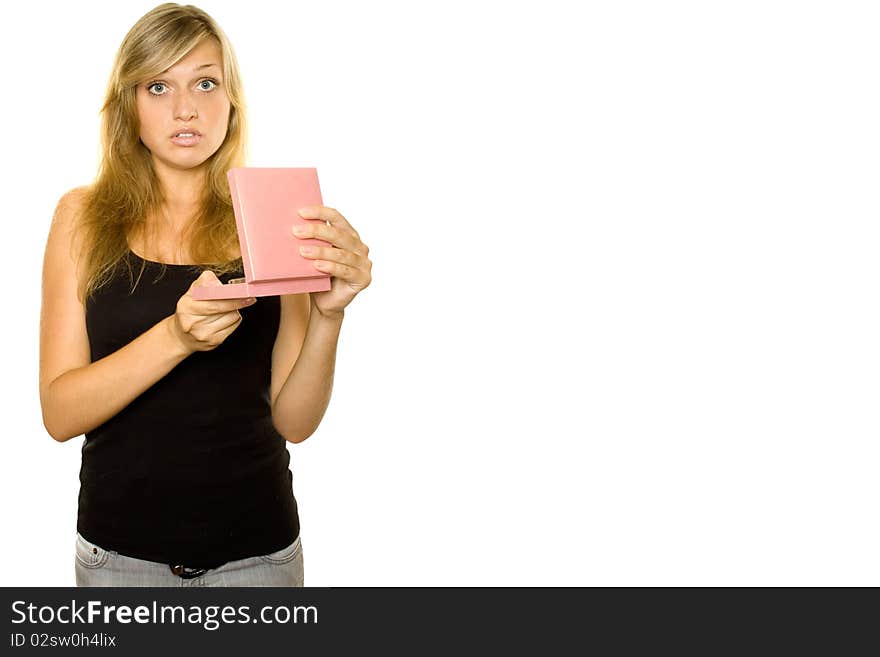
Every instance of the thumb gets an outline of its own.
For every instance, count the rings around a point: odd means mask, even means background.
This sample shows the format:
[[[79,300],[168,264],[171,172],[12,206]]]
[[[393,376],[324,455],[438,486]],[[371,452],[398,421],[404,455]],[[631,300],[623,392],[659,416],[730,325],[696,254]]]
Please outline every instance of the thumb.
[[[212,270],[203,270],[199,277],[192,282],[190,288],[199,285],[222,285],[222,281],[219,280]]]

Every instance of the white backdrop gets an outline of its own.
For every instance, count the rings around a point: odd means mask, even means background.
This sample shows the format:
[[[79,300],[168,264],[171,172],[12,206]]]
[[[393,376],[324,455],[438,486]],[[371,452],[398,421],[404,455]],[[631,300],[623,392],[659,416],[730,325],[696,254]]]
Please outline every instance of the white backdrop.
[[[317,433],[290,449],[308,586],[426,585],[880,585],[878,558],[878,258],[878,8],[871,2],[519,2],[261,1],[199,1],[225,28],[240,59],[252,119],[251,166],[318,166],[325,203],[345,214],[371,249],[374,283],[349,306],[340,339],[332,402]],[[4,333],[1,585],[72,586],[81,437],[57,444],[42,426],[38,387],[41,261],[53,209],[63,192],[92,180],[98,163],[100,106],[114,54],[130,25],[159,2],[106,2],[10,4],[0,9],[0,45],[4,65],[2,189],[8,288]]]

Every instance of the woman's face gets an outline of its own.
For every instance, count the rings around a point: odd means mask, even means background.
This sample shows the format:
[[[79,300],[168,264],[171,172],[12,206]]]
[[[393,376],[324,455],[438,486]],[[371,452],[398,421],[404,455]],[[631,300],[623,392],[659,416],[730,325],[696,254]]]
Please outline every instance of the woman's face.
[[[217,42],[208,38],[167,71],[138,85],[136,94],[138,115],[140,120],[140,139],[151,153],[155,163],[178,169],[189,169],[200,165],[216,152],[226,136],[230,111],[230,103],[222,77],[221,52]],[[176,134],[188,129],[202,134],[192,139],[175,138]]]

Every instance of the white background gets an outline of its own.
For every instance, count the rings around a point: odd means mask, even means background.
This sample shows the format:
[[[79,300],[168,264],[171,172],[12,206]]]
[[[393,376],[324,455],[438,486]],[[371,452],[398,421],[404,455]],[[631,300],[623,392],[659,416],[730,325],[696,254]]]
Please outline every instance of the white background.
[[[878,11],[871,2],[340,2],[249,2],[197,2],[219,21],[233,42],[243,72],[252,123],[251,166],[317,166],[325,202],[347,216],[371,249],[373,284],[349,305],[340,340],[333,399],[321,426],[305,443],[290,446],[308,586],[423,585],[880,585],[878,558],[878,258]],[[0,11],[3,94],[2,218],[6,237],[2,478],[3,522],[0,585],[72,586],[81,436],[59,445],[43,429],[38,391],[41,261],[53,209],[63,192],[92,180],[98,163],[100,105],[116,50],[129,27],[157,2],[90,2],[5,5]]]

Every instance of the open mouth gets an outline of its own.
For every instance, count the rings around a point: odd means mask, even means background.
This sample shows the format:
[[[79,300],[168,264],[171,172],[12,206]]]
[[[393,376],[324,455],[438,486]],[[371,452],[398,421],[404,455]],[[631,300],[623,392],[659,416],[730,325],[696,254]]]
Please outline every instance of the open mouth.
[[[201,139],[201,135],[194,133],[188,133],[185,132],[174,135],[171,139],[173,143],[184,146],[196,145]]]

